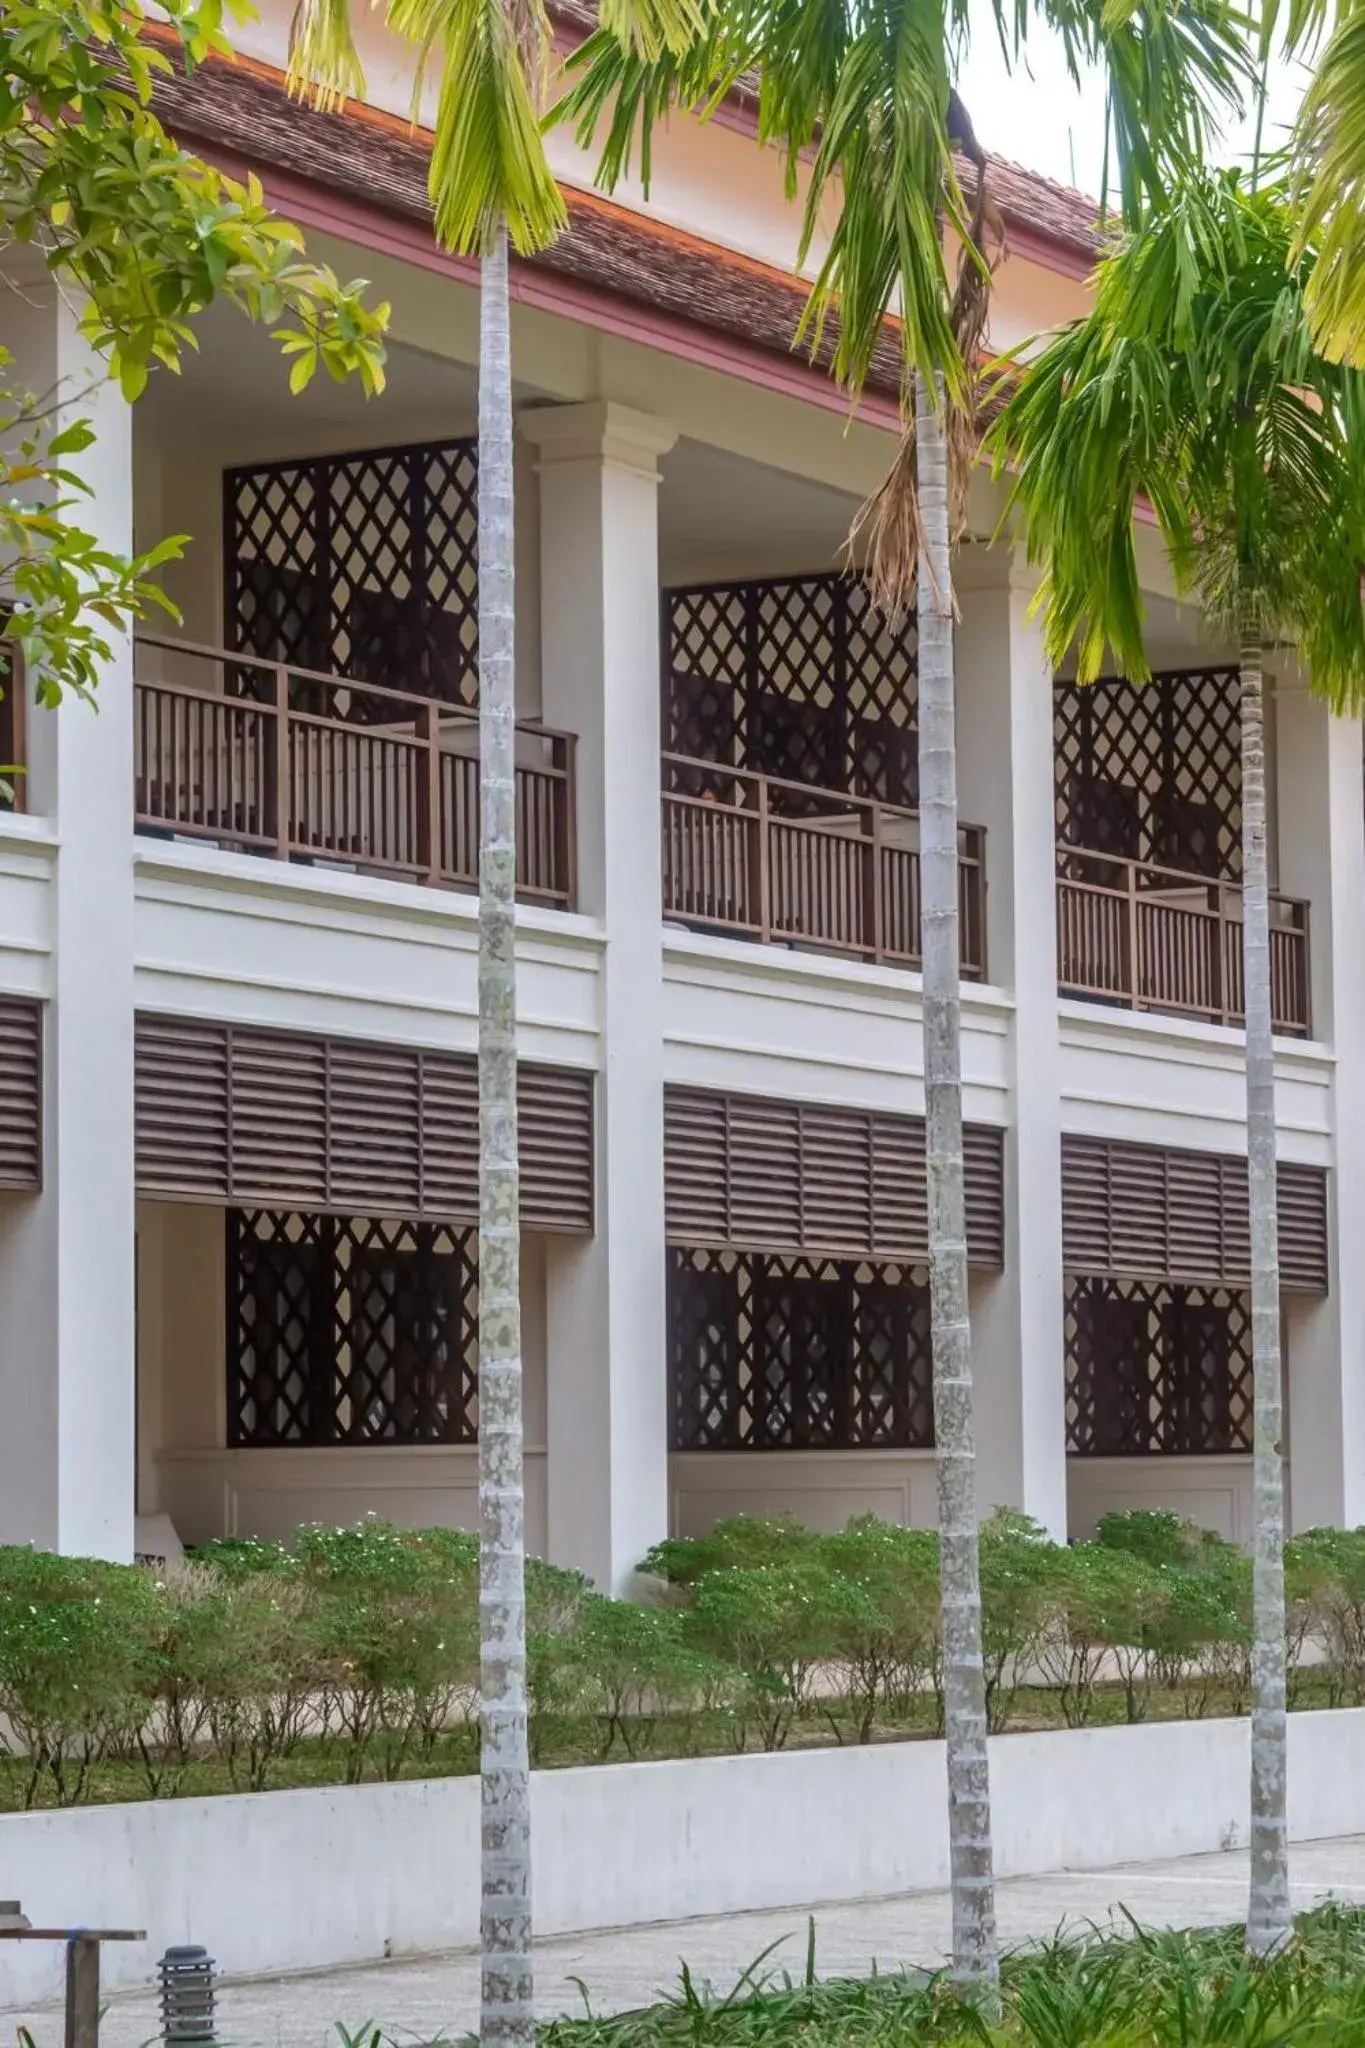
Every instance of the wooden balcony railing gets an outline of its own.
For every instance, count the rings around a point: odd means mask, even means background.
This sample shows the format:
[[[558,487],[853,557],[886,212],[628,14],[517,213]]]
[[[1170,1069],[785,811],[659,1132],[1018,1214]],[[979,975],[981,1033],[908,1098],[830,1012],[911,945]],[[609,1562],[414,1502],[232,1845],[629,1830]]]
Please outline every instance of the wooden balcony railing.
[[[23,812],[26,807],[26,720],[25,680],[17,647],[13,643],[0,640],[0,715],[0,811]]]
[[[1236,884],[1067,846],[1057,847],[1057,934],[1059,987],[1063,993],[1111,1001],[1132,1008],[1177,1013],[1229,1025],[1244,1020],[1241,890]],[[1307,1036],[1310,1030],[1308,904],[1273,893],[1270,905],[1270,968],[1273,1024],[1280,1034]]]
[[[429,883],[476,889],[479,822],[478,714],[410,694],[181,641],[143,636],[138,639],[135,693],[135,818],[137,827],[271,854],[283,860],[322,860]],[[564,908],[575,905],[574,741],[571,736],[520,722],[516,734],[517,888],[523,900]],[[226,694],[248,682],[258,695]]]
[[[666,753],[663,759],[663,880],[665,916],[708,930],[901,964],[919,964],[921,956],[921,869],[918,814],[892,805]],[[985,973],[984,831],[966,825],[960,829],[959,875],[960,960],[962,975],[980,979]]]

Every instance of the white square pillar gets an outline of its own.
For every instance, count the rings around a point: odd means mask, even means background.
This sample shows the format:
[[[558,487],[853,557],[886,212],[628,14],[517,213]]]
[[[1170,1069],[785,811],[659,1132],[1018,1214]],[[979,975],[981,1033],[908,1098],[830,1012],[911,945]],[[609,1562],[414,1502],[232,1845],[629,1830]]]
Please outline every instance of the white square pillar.
[[[129,639],[105,628],[113,656],[99,679],[97,709],[73,700],[48,713],[29,708],[28,808],[55,821],[59,839],[52,896],[51,964],[44,1053],[45,1138],[43,1191],[0,1208],[0,1410],[0,1539],[121,1560],[132,1556],[135,1485],[133,1058],[132,663]],[[131,414],[83,340],[71,308],[45,282],[8,298],[6,342],[16,356],[15,383],[57,404],[59,417],[91,419],[98,437],[85,454],[67,459],[91,488],[69,515],[108,549],[126,554],[132,549]]]
[[[1001,1275],[974,1274],[971,1293],[979,1506],[983,1515],[1004,1504],[1024,1510],[1060,1539],[1067,1534],[1063,1277],[1060,1208],[1060,1066],[1055,927],[1053,685],[1038,623],[1028,617],[1032,588],[1007,549],[965,549],[957,575],[961,617],[956,634],[960,811],[963,819],[986,827],[989,982],[1013,994],[1011,1120],[1005,1139],[1006,1261]]]
[[[663,1177],[663,1043],[658,513],[658,459],[675,441],[668,424],[607,402],[523,411],[518,425],[539,456],[542,698],[545,723],[577,733],[580,908],[602,921],[606,935],[601,1004],[604,1062],[598,1081],[596,1232],[591,1242],[552,1244],[547,1267],[547,1410],[549,1555],[554,1562],[588,1571],[605,1590],[622,1590],[645,1551],[668,1531],[668,1454]]]
[[[1314,1038],[1331,1046],[1335,1055],[1332,1092],[1333,1160],[1329,1183],[1329,1294],[1323,1299],[1286,1296],[1286,1390],[1288,1402],[1289,1510],[1294,1529],[1329,1523],[1350,1527],[1365,1523],[1365,1145],[1365,1064],[1359,1056],[1360,1021],[1365,1012],[1365,823],[1362,819],[1362,729],[1359,721],[1334,718],[1324,704],[1311,697],[1291,663],[1277,674],[1275,695],[1279,887],[1311,903],[1309,936]]]

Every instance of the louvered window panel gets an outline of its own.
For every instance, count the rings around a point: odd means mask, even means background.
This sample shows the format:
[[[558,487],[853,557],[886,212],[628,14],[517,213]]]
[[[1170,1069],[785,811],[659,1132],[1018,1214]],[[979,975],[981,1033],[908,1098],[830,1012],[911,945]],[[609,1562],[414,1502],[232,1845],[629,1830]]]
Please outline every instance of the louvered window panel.
[[[0,997],[0,1189],[35,1191],[42,1187],[43,1065],[42,1057],[43,1013],[40,1003],[23,997]]]
[[[1165,1280],[1188,1286],[1243,1288],[1250,1283],[1249,1197],[1246,1159],[1067,1134],[1062,1139],[1063,1254],[1068,1271],[1100,1277]],[[1282,1161],[1277,1171],[1282,1285],[1289,1290],[1325,1294],[1328,1284],[1326,1173],[1321,1167]]]
[[[667,1233],[671,1243],[852,1258],[918,1261],[929,1255],[924,1121],[882,1112],[671,1087],[665,1089],[665,1177]],[[1003,1135],[998,1129],[972,1126],[965,1133],[968,1247],[974,1264],[997,1267],[1003,1263]]]
[[[478,1094],[476,1061],[469,1055],[233,1025],[138,1016],[136,1039],[137,1186],[141,1194],[274,1210],[476,1222],[478,1214]],[[579,1071],[523,1066],[519,1075],[523,1223],[529,1229],[590,1235],[594,1224],[593,1076]]]
[[[523,1181],[522,1218],[525,1227],[590,1235],[593,1229],[594,1131],[591,1078],[569,1070],[524,1066],[519,1071],[519,1151]]]
[[[228,1441],[235,1447],[444,1443],[471,1444],[477,1440],[478,1232],[439,1224],[283,1211],[230,1209],[227,1214],[227,1379]]]
[[[1207,1456],[1249,1452],[1253,1445],[1253,1396],[1249,1296],[1238,1289],[1184,1286],[1089,1276],[1071,1276],[1066,1285],[1065,1328],[1067,1450],[1080,1457]]]
[[[674,1451],[928,1449],[933,1443],[931,1328],[928,1277],[922,1266],[674,1247],[669,1252],[668,1278],[671,1444]]]

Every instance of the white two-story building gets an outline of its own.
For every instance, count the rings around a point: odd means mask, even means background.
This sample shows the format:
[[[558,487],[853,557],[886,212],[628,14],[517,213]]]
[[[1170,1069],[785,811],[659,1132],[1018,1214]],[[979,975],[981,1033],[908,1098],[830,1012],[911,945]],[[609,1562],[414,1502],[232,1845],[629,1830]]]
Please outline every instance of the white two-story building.
[[[193,536],[167,580],[184,625],[119,651],[93,711],[5,705],[0,757],[26,764],[0,835],[0,1538],[127,1556],[137,1515],[168,1514],[186,1542],[379,1512],[409,1523],[471,1523],[476,1509],[476,274],[434,246],[403,53],[370,27],[371,104],[328,116],[287,101],[282,80],[287,10],[271,0],[242,57],[161,89],[166,124],[229,169],[252,166],[316,251],[394,305],[387,395],[325,385],[292,399],[273,344],[224,312],[204,321],[201,351],[132,408],[90,381],[68,308],[35,292],[8,302],[6,338],[34,390],[62,383],[98,419],[89,518],[113,547]],[[705,128],[679,118],[658,141],[653,194],[595,195],[588,159],[557,137],[572,225],[547,256],[515,267],[522,1108],[529,1541],[619,1586],[650,1541],[746,1509],[837,1527],[857,1511],[920,1523],[934,1518],[920,1024],[915,631],[889,631],[839,565],[850,517],[886,467],[896,422],[894,363],[878,375],[857,417],[789,344],[803,300],[781,170],[738,105]],[[1175,602],[1154,538],[1147,558],[1155,683],[1077,689],[1045,661],[1026,563],[995,531],[1000,504],[983,476],[958,580],[964,1066],[981,1497],[1080,1535],[1109,1507],[1168,1505],[1238,1539],[1249,1532],[1251,1421],[1240,931],[1237,665]],[[1365,887],[1361,730],[1315,702],[1287,656],[1274,674],[1272,867],[1291,1512],[1294,1524],[1365,1519]],[[1011,239],[993,314],[997,346],[1080,310],[1094,245],[1087,202],[1003,165],[995,176]]]

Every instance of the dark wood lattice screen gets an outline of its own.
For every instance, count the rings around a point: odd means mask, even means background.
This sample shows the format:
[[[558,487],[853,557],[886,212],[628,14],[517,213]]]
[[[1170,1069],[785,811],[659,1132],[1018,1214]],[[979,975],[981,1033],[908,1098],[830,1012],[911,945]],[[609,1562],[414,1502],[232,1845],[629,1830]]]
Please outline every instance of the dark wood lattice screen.
[[[1246,1158],[1124,1143],[1065,1133],[1062,1140],[1062,1210],[1064,1263],[1071,1272],[1119,1278],[1149,1278],[1232,1287],[1250,1285],[1249,1195]],[[1326,1170],[1295,1162],[1280,1162],[1278,1174],[1281,1281],[1286,1290],[1324,1294],[1328,1286]]]
[[[1054,758],[1057,837],[1065,844],[1211,877],[1237,879],[1241,872],[1240,684],[1236,669],[1165,672],[1140,685],[1109,677],[1083,688],[1063,681],[1054,690]]]
[[[672,1447],[676,1450],[901,1449],[933,1446],[930,1310],[927,1273],[921,1267],[788,1258],[674,1247],[669,1254],[669,1332]]]
[[[478,1114],[476,1062],[470,1055],[202,1021],[137,1016],[135,1041],[137,1186],[143,1194],[227,1204],[473,1223],[478,1217]],[[526,1229],[590,1234],[593,1228],[593,1085],[591,1073],[524,1065],[519,1074],[523,1225]]]
[[[667,1234],[671,1243],[913,1262],[929,1256],[923,1119],[845,1107],[798,1103],[670,1086],[665,1089],[665,1189]],[[965,1133],[968,1247],[973,1264],[999,1268],[1004,1256],[1003,1133],[994,1127],[969,1126]]]
[[[1249,1297],[1240,1291],[1084,1277],[1068,1280],[1066,1299],[1066,1422],[1068,1451],[1083,1456],[1209,1455],[1251,1451],[1253,1444],[1253,1395]]]
[[[474,440],[451,441],[231,469],[224,476],[226,633],[229,646],[259,656],[469,706],[477,704],[477,466]],[[242,695],[261,687],[262,680],[245,669],[238,680]]]
[[[859,580],[828,574],[788,579],[707,585],[664,593],[663,733],[666,751],[799,783],[913,807],[917,799],[916,632],[913,615],[898,630],[889,629]],[[683,787],[686,772],[670,768],[666,787]]]
[[[228,1438],[235,1447],[268,1447],[335,1444],[474,1443],[477,1438],[477,1234],[430,1224],[374,1221],[297,1212],[227,1211]]]
[[[34,1191],[41,1189],[43,1164],[43,1013],[41,1003],[24,997],[0,996],[0,1189]]]

